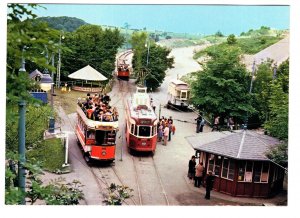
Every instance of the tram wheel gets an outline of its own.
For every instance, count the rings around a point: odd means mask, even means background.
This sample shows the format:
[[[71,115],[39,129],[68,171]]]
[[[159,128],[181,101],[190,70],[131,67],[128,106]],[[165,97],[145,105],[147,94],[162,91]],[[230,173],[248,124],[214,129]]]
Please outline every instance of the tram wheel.
[[[84,156],[85,161],[89,164],[91,163],[91,159],[89,154],[85,153]]]

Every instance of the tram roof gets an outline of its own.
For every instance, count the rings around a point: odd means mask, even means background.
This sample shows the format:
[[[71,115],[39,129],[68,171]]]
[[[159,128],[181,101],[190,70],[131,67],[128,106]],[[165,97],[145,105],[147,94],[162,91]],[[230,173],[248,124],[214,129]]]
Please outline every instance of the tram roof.
[[[131,100],[128,100],[129,110],[132,118],[139,119],[151,119],[153,120],[157,118],[155,113],[154,112],[154,111],[150,104],[150,99],[148,94],[146,93],[141,93],[137,92],[137,94],[136,92]]]
[[[117,129],[118,127],[118,121],[106,121],[104,122],[92,120],[86,117],[85,113],[82,110],[78,105],[77,108],[77,112],[79,116],[80,116],[90,130],[91,129],[108,130],[112,128],[113,129]]]
[[[188,84],[180,80],[176,79],[172,80],[171,79],[171,83],[174,83],[176,85],[188,85]]]

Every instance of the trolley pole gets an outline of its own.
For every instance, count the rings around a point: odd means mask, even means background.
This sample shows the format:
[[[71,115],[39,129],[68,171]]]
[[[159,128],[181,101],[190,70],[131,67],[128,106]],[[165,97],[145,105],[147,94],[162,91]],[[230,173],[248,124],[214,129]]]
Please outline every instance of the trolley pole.
[[[25,166],[24,166],[26,161],[25,154],[25,118],[26,104],[24,100],[21,100],[19,103],[19,115],[18,134],[18,151],[19,155],[18,168],[18,186],[22,193],[23,194],[25,193]],[[25,205],[25,195],[22,195],[23,196],[21,200],[20,204]]]
[[[159,104],[159,119],[160,121],[161,111],[161,104]]]

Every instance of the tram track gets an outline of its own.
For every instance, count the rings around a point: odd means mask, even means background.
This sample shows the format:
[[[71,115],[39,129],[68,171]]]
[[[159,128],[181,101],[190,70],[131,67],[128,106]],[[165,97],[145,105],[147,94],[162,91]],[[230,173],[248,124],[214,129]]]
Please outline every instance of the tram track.
[[[145,204],[146,205],[166,205],[166,206],[170,205],[169,200],[162,181],[160,174],[153,158],[154,157],[136,156],[132,156],[132,160],[135,170],[137,176],[136,178],[139,189],[141,205]]]
[[[135,180],[137,191],[136,189],[138,195],[139,205],[150,205],[148,204],[156,205],[170,205],[162,180],[153,156],[149,157],[141,156],[130,155],[132,162],[133,167],[135,176]],[[130,88],[130,83],[125,82],[128,85],[124,85],[125,81],[120,83],[121,85],[119,88],[123,101],[123,107],[125,107],[125,97],[126,93],[132,95]],[[150,172],[149,173],[144,172]],[[156,185],[159,184],[159,186]]]

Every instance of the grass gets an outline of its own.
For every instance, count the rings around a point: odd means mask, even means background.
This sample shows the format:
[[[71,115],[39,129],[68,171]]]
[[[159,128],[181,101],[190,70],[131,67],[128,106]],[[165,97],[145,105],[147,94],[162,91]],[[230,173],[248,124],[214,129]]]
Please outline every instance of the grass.
[[[65,154],[64,147],[60,138],[53,138],[52,139],[48,139],[43,141],[40,146],[28,151],[27,155],[28,159],[40,161],[42,165],[41,167],[45,170],[52,172],[56,172],[61,170],[62,169],[62,165],[64,162]]]
[[[255,54],[264,49],[268,47],[282,39],[282,37],[267,36],[263,36],[261,37],[241,38],[237,38],[237,43],[233,46],[235,46],[240,48],[243,54]],[[198,59],[200,57],[205,55],[209,52],[212,51],[217,50],[220,48],[225,48],[228,46],[227,42],[223,42],[223,43],[217,45],[213,45],[205,49],[198,52],[194,55],[194,59]]]
[[[60,90],[55,90],[56,97],[55,95],[54,98],[54,103],[55,107],[61,106],[67,115],[68,114],[74,113],[76,112],[77,100],[78,98],[82,98],[86,97],[86,92],[75,91],[73,90],[65,92],[63,92]]]

